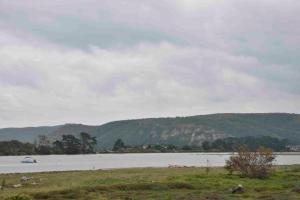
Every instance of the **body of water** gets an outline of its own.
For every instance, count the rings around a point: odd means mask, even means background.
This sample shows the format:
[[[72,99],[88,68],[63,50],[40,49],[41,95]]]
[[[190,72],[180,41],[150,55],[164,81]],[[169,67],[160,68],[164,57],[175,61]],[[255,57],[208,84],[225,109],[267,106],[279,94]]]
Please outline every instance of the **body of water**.
[[[32,156],[32,158],[36,159],[38,163],[21,163],[25,156],[0,156],[0,173],[11,173],[34,172],[59,171],[80,170],[89,170],[104,169],[123,168],[146,167],[167,167],[171,165],[190,166],[224,166],[226,160],[230,157],[231,153],[131,153],[129,154],[100,154],[78,155],[54,155]],[[281,165],[300,164],[300,154],[285,153],[277,155],[275,163]]]

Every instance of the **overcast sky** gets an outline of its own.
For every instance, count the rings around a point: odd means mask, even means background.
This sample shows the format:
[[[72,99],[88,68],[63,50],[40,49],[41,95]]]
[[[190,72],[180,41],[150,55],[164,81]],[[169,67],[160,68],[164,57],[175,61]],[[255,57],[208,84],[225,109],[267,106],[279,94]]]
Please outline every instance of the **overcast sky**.
[[[100,124],[114,120],[151,117],[184,116],[213,113],[234,112],[281,112],[300,113],[300,0],[223,0],[64,0],[0,0],[0,127],[12,127],[62,124],[69,123]]]

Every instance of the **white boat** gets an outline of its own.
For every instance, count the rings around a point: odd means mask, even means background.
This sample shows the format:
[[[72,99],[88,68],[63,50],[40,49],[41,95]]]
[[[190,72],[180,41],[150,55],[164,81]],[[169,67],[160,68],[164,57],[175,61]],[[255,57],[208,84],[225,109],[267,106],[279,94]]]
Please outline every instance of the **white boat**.
[[[37,163],[37,161],[31,157],[26,157],[20,162],[23,163]]]

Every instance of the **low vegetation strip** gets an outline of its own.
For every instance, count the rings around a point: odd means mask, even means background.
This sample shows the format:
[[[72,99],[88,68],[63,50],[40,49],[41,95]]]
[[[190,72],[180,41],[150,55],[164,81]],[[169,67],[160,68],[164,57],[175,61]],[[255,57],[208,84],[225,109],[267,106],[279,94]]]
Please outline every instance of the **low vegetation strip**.
[[[209,199],[282,199],[300,199],[300,165],[294,165],[292,166],[280,166],[276,167],[271,175],[264,179],[248,178],[242,178],[237,174],[230,175],[224,168],[145,168],[128,169],[108,170],[83,171],[61,172],[34,173],[18,174],[0,174],[0,180],[5,180],[0,193],[0,199],[13,199],[18,196],[16,199],[48,200],[73,199],[85,200],[89,199],[102,200],[107,200],[111,199],[116,200],[130,199],[139,200],[155,199],[168,200],[172,199],[179,200],[184,199],[188,200]],[[22,176],[25,181],[21,183]],[[22,186],[15,187],[18,183]],[[31,177],[27,180],[23,177]],[[239,185],[243,187],[239,191]]]
[[[286,139],[280,139],[267,136],[259,137],[246,137],[236,138],[230,137],[216,140],[211,142],[205,141],[200,145],[190,145],[178,146],[171,144],[158,144],[128,145],[124,143],[122,139],[117,139],[112,149],[104,149],[100,150],[95,148],[97,143],[96,138],[87,133],[82,132],[79,139],[72,135],[63,135],[62,140],[57,140],[51,144],[46,136],[40,136],[40,141],[36,144],[24,143],[15,140],[9,141],[0,141],[0,155],[38,155],[65,154],[81,154],[104,153],[152,153],[175,152],[233,152],[238,151],[240,146],[244,145],[248,146],[250,150],[254,150],[261,146],[267,147],[279,152],[288,151],[293,151],[293,150]]]

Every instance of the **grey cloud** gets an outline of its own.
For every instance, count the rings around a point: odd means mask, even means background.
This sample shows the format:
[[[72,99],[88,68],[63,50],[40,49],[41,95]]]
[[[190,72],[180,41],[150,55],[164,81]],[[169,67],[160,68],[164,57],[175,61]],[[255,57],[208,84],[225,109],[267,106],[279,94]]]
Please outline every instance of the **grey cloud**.
[[[4,126],[16,125],[59,124],[66,122],[96,124],[117,119],[147,117],[188,115],[221,112],[299,112],[300,93],[298,85],[300,80],[299,65],[299,26],[294,26],[299,22],[298,13],[300,6],[299,1],[250,1],[242,2],[235,0],[224,1],[212,0],[193,0],[155,1],[127,0],[117,1],[63,1],[59,0],[49,1],[36,1],[32,0],[20,2],[0,0],[0,61],[0,123]]]
[[[157,30],[153,30],[142,27],[136,27],[114,22],[106,19],[87,19],[75,17],[59,17],[46,24],[34,23],[24,20],[22,22],[23,28],[40,37],[59,44],[79,48],[87,48],[91,46],[96,46],[104,48],[109,48],[121,46],[134,45],[143,42],[154,42],[158,43],[162,41],[168,41],[176,43],[183,43],[182,40],[173,36]]]
[[[30,87],[35,88],[39,86],[40,79],[39,76],[29,69],[28,71],[28,67],[11,67],[11,69],[8,69],[3,66],[0,65],[0,83],[4,84],[5,85],[12,85]]]
[[[230,57],[222,56],[217,52],[213,52],[198,58],[198,52],[206,52],[199,49],[176,46],[167,43],[146,45],[137,46],[132,49],[122,50],[107,50],[95,49],[91,52],[27,47],[14,47],[14,54],[9,54],[9,48],[3,47],[0,53],[10,55],[2,58],[8,63],[22,60],[25,64],[24,68],[31,69],[43,76],[43,81],[38,90],[25,89],[22,85],[16,85],[9,90],[4,85],[0,89],[5,94],[10,94],[14,101],[3,96],[2,100],[19,116],[23,116],[24,111],[28,116],[35,115],[34,110],[45,112],[49,109],[47,116],[51,121],[69,119],[77,122],[82,116],[75,113],[90,113],[97,116],[97,113],[110,112],[110,115],[124,115],[128,112],[128,117],[139,117],[153,115],[157,116],[169,113],[173,115],[182,112],[193,114],[201,111],[201,107],[206,105],[206,109],[210,108],[211,99],[227,99],[227,102],[236,101],[247,96],[246,91],[252,91],[257,95],[261,95],[260,91],[252,90],[262,85],[255,78],[239,72],[233,67],[228,64],[221,69],[223,73],[219,74],[219,65],[211,65],[216,58],[220,59],[219,63],[226,63]],[[187,64],[189,77],[181,77],[182,71],[178,65],[170,70],[168,66],[175,64],[180,60],[193,60],[191,65]],[[202,73],[192,73],[195,67],[193,63],[204,62]],[[201,84],[190,85],[188,79],[214,80]],[[102,118],[86,118],[87,122],[94,123],[98,120],[104,121],[109,120],[101,114]],[[244,60],[241,56],[240,61],[237,57],[235,65],[243,64]],[[19,58],[13,57],[15,53]],[[208,70],[205,65],[210,65]],[[94,88],[101,88],[99,91]]]

